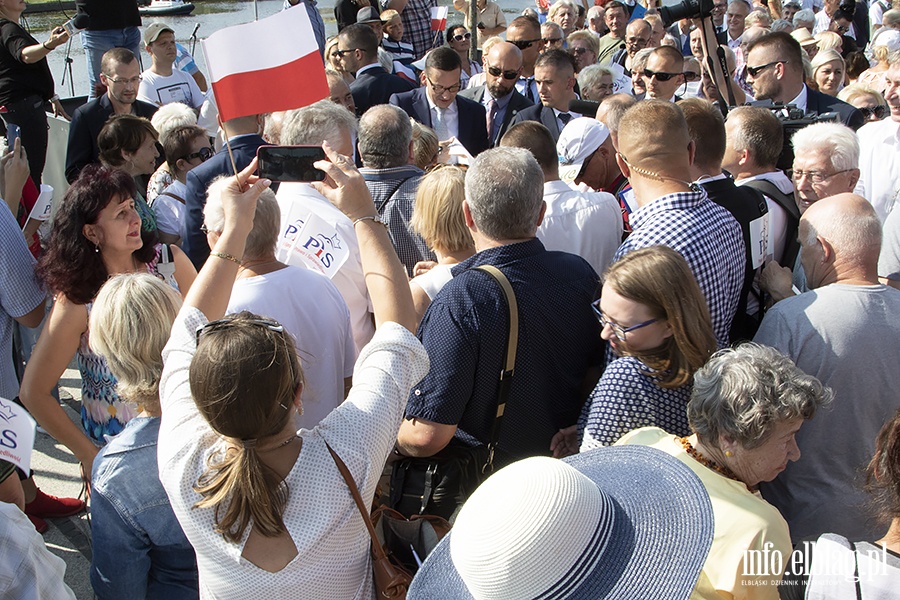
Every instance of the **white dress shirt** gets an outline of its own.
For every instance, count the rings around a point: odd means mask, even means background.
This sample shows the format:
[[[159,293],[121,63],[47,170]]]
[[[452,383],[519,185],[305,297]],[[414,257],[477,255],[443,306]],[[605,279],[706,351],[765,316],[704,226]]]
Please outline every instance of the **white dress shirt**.
[[[453,101],[448,108],[442,109],[435,104],[426,91],[426,98],[429,105],[429,109],[433,125],[437,125],[438,111],[440,111],[449,136],[448,138],[442,138],[440,141],[454,137],[458,139],[459,133],[459,114],[456,100]],[[436,127],[433,128],[437,131]]]
[[[900,122],[893,120],[889,117],[883,121],[868,123],[857,131],[860,145],[860,156],[859,160],[860,178],[855,192],[864,197],[872,204],[879,218],[883,223],[894,207],[900,195]]]

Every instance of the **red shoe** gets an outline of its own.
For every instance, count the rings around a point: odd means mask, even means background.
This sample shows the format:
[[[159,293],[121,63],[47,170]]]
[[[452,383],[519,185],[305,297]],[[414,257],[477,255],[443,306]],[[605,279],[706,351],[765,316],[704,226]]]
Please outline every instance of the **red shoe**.
[[[39,489],[33,501],[26,504],[24,512],[28,515],[33,517],[50,518],[57,518],[70,516],[82,512],[86,506],[84,502],[75,498],[59,498],[45,493]]]
[[[26,515],[32,523],[38,533],[42,534],[49,530],[49,524],[42,518],[30,515]]]

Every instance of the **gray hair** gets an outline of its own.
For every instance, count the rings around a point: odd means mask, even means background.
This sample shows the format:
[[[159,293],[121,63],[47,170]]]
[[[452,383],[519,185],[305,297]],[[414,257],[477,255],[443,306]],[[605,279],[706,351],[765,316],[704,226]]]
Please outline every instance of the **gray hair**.
[[[892,9],[887,11],[883,14],[882,21],[884,28],[897,23],[900,23],[900,9]]]
[[[632,63],[631,70],[633,71],[637,70],[641,70],[645,67],[650,55],[652,54],[655,48],[645,48],[636,52],[632,59]]]
[[[815,23],[815,13],[810,9],[803,9],[794,14],[792,21],[792,26],[796,29],[803,27],[810,29],[809,25]]]
[[[520,239],[534,237],[543,203],[543,174],[536,160],[529,151],[521,148],[499,147],[480,153],[466,174],[465,183],[466,198],[474,221],[479,231],[487,237],[494,240]]]
[[[777,19],[772,23],[771,30],[773,32],[784,31],[788,33],[792,32],[794,28],[792,22],[786,19]]]
[[[839,123],[816,123],[805,127],[794,134],[791,139],[795,156],[822,151],[831,157],[832,168],[838,171],[859,168],[859,161],[860,149],[857,135],[851,128]]]
[[[402,166],[409,163],[409,147],[412,140],[412,127],[408,116],[405,111],[395,106],[385,104],[371,107],[361,118],[359,124],[358,146],[363,165],[368,168],[383,169]]]
[[[252,229],[247,238],[244,254],[244,259],[258,259],[270,256],[275,250],[280,230],[280,210],[275,194],[270,189],[266,189],[261,195],[257,203]],[[229,182],[230,178],[223,176],[217,178],[211,183],[207,193],[207,201],[203,209],[205,226],[209,232],[221,233],[224,227],[225,218],[221,198],[222,192]]]
[[[596,5],[592,5],[588,10],[586,14],[586,19],[589,20],[598,16],[603,13],[603,8]]]
[[[581,90],[588,90],[598,83],[603,76],[608,75],[615,79],[615,75],[611,68],[597,64],[592,64],[582,69],[577,76],[578,85]]]
[[[811,419],[818,408],[830,402],[833,397],[832,391],[815,378],[801,371],[790,358],[773,348],[754,343],[745,343],[734,348],[721,350],[715,353],[705,365],[695,373],[692,393],[687,409],[689,425],[703,443],[718,449],[721,436],[730,438],[746,449],[753,449],[765,443],[775,425],[798,418]]]
[[[549,20],[544,22],[541,26],[542,34],[544,36],[548,36],[551,34],[551,30],[563,38],[563,42],[565,42],[565,34],[561,26],[555,22]]]
[[[159,139],[159,143],[164,146],[169,134],[177,128],[183,126],[196,125],[198,120],[196,114],[193,109],[182,103],[178,102],[173,102],[162,106],[156,111],[151,119],[151,123],[158,133]]]
[[[327,100],[323,100],[299,109],[288,111],[284,114],[280,142],[285,145],[320,145],[324,139],[334,147],[339,147],[342,135],[355,133],[357,127],[356,118],[344,107]]]

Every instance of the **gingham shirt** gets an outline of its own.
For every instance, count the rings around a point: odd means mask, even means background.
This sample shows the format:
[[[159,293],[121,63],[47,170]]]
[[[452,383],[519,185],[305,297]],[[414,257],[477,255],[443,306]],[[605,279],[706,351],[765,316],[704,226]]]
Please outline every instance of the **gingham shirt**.
[[[663,196],[631,213],[630,223],[634,231],[617,250],[614,260],[618,260],[633,250],[660,245],[669,247],[677,251],[685,258],[706,298],[719,347],[727,347],[729,340],[728,331],[737,308],[745,270],[745,249],[740,225],[727,210],[708,199],[706,191],[681,192]]]
[[[43,539],[25,515],[13,504],[0,502],[0,596],[6,600],[60,599],[59,600],[75,599],[73,592],[63,581],[66,565],[64,561],[46,548]]]
[[[443,45],[444,41],[443,32],[432,32],[431,27],[431,8],[439,6],[437,0],[409,0],[406,6],[400,13],[404,31],[402,41],[412,44],[416,59],[422,58],[429,49]],[[388,0],[382,0],[382,5],[386,8],[389,3]]]

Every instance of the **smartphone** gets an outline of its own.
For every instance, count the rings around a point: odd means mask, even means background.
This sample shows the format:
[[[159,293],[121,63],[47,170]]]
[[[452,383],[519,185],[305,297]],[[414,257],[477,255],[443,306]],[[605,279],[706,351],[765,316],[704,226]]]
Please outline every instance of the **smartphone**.
[[[17,124],[9,123],[7,126],[7,141],[8,151],[13,151],[15,142],[16,139],[20,138],[20,128]]]
[[[279,146],[265,145],[259,147],[257,152],[259,176],[276,181],[294,181],[298,182],[321,181],[325,180],[325,172],[313,167],[313,163],[320,160],[328,160],[321,146]]]
[[[63,24],[62,27],[69,35],[69,36],[73,36],[79,29],[75,26],[74,19],[71,19]]]

